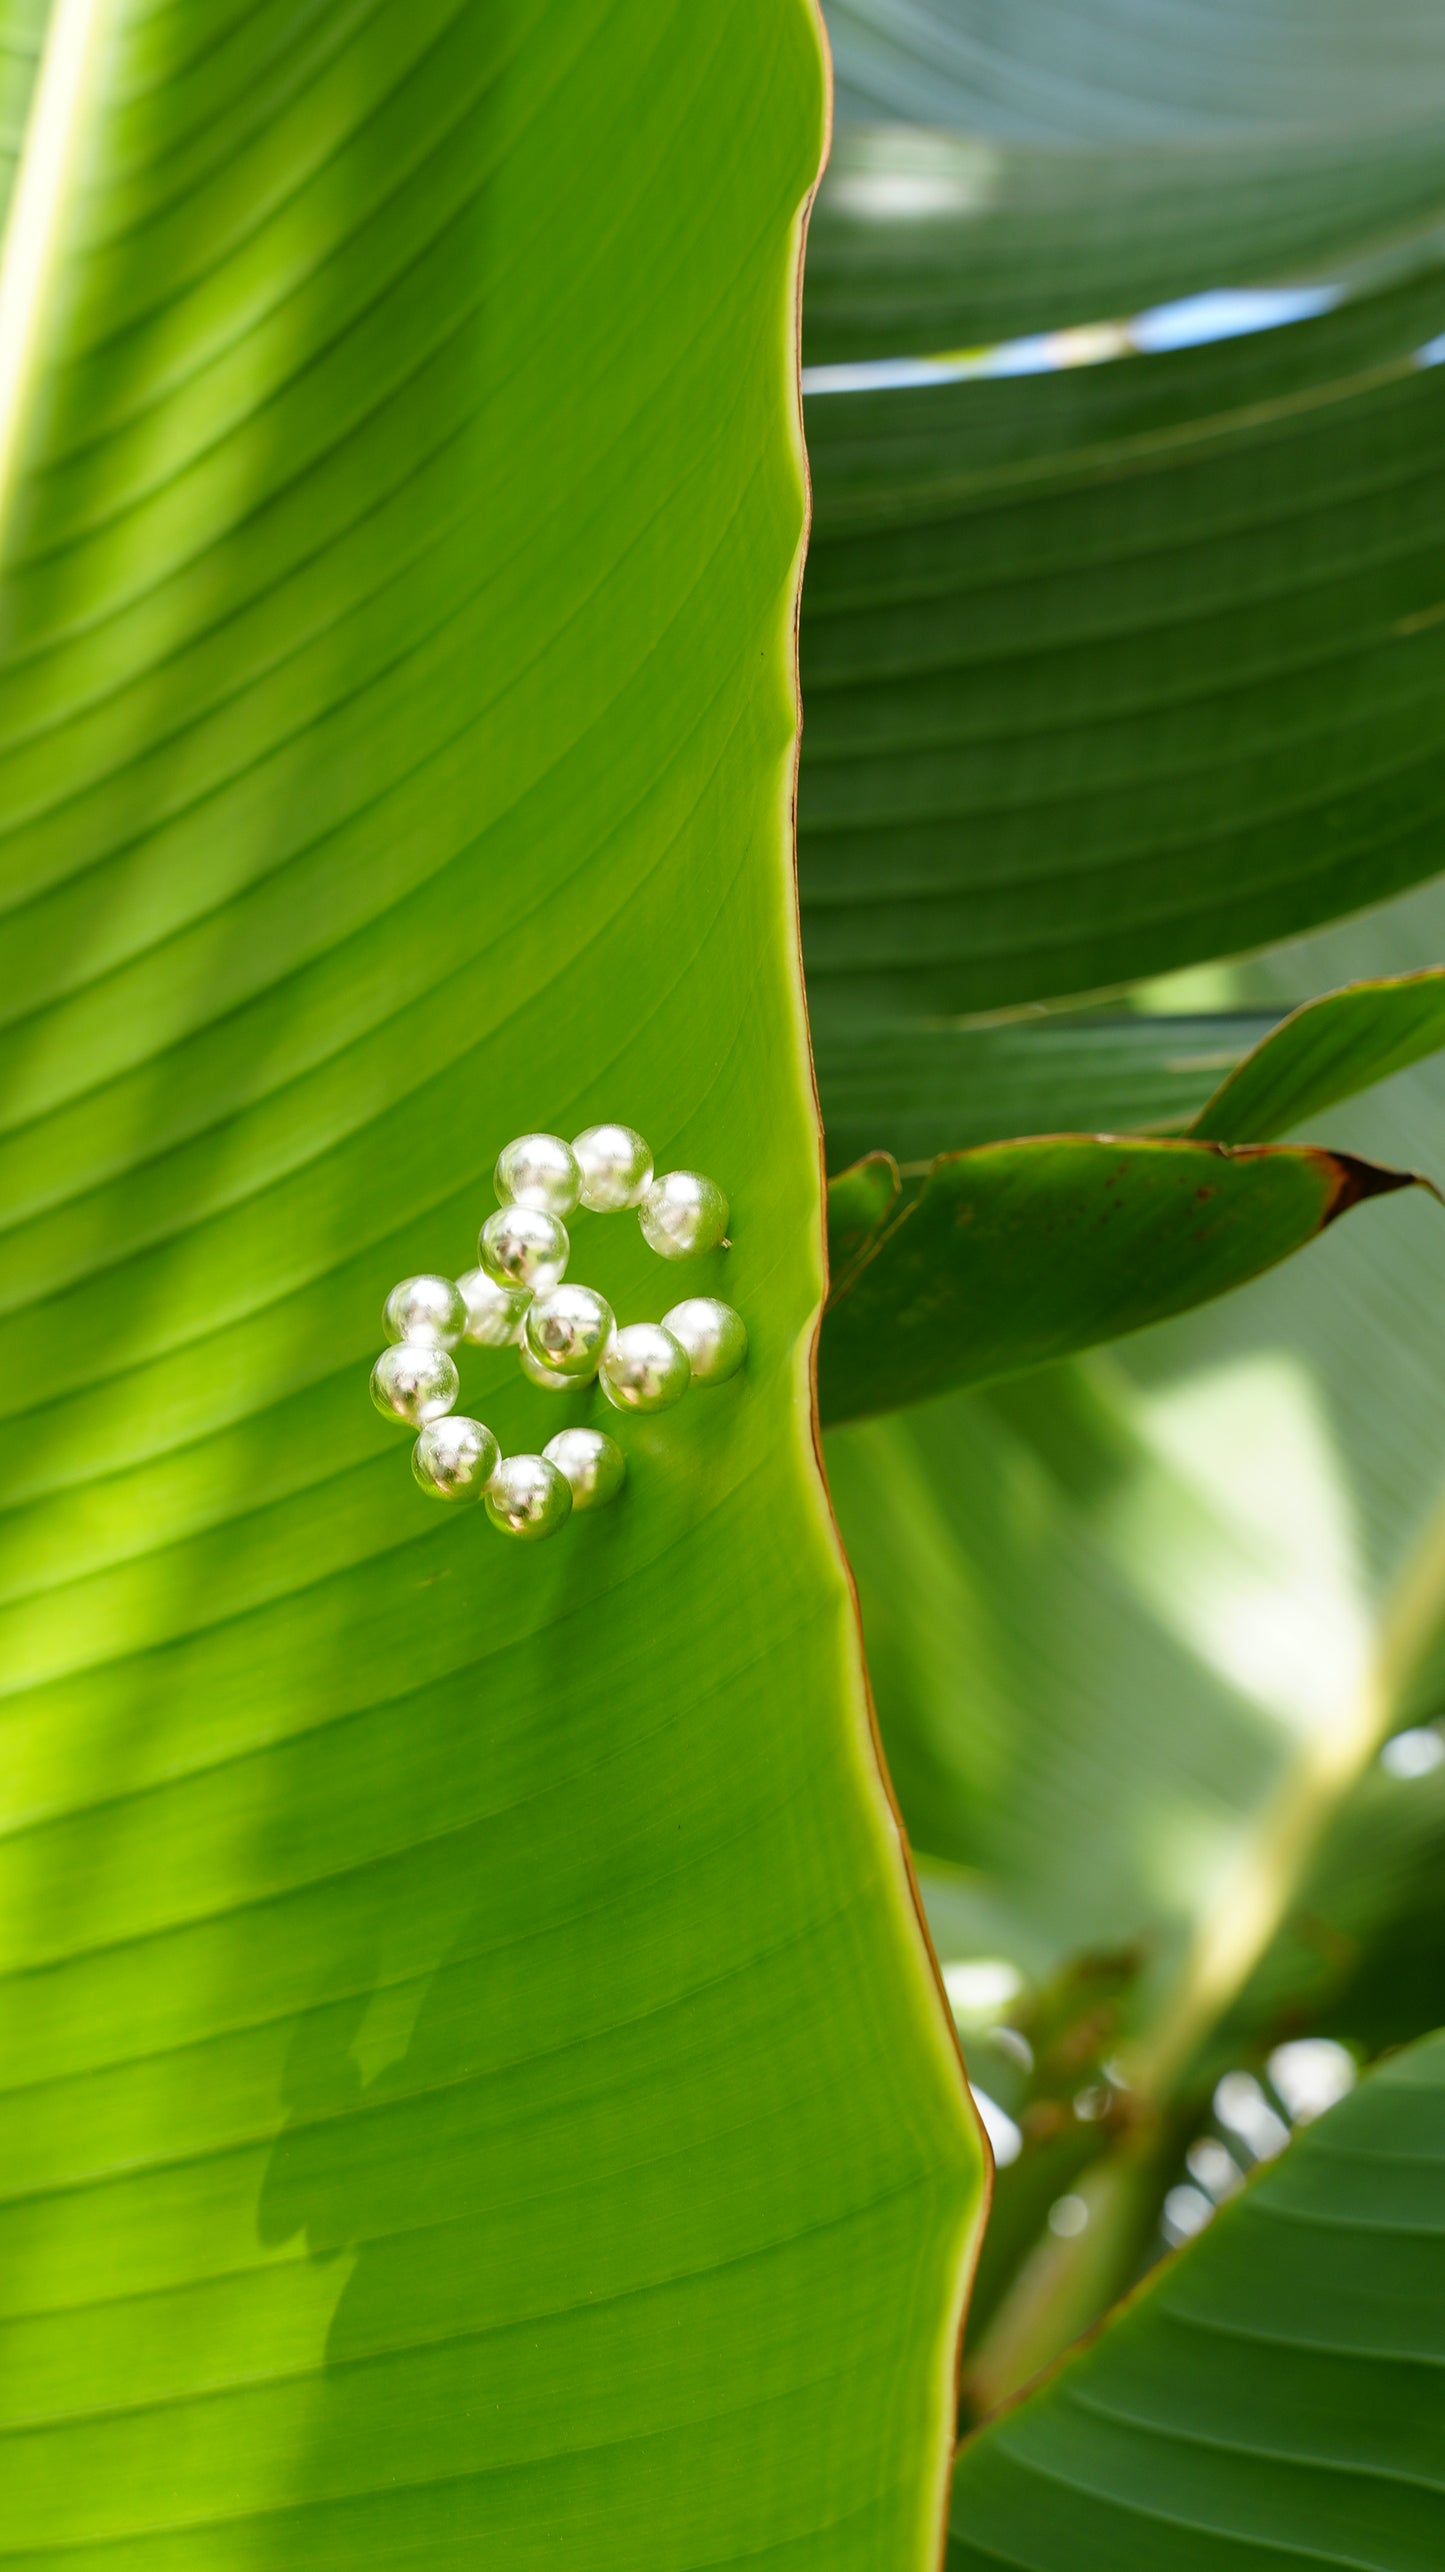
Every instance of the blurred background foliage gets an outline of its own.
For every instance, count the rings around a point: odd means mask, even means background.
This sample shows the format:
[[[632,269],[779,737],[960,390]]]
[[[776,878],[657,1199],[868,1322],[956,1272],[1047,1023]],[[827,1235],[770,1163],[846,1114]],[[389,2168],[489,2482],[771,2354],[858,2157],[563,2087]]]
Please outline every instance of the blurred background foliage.
[[[1445,38],[1431,6],[1233,0],[832,0],[838,128],[808,251],[804,384],[816,514],[804,603],[799,880],[830,1169],[891,1152],[916,1190],[933,1155],[1041,1133],[1180,1134],[1227,1071],[1295,1006],[1359,978],[1417,973],[1445,955],[1440,809],[1445,788],[1445,537],[1436,470],[1445,401]],[[833,1428],[827,1467],[859,1588],[880,1722],[949,1992],[1000,2165],[966,2341],[964,2422],[1007,2397],[1380,2058],[1445,2018],[1445,1343],[1440,1206],[1415,1188],[1393,1195],[1238,1292],[1066,1362]],[[1445,1069],[1426,1058],[1290,1135],[1445,1181]],[[980,1342],[965,1269],[942,1380],[961,1381]],[[1046,1229],[1019,1244],[1019,1297],[1071,1248]]]
[[[806,725],[800,856],[815,1013],[895,997],[976,1009],[1104,984],[1242,949],[1432,874],[1440,782],[1441,540],[1432,474],[1445,386],[1417,357],[1445,327],[1438,141],[1445,94],[1437,29],[1427,9],[1209,5],[978,6],[978,0],[871,0],[829,13],[838,77],[838,132],[810,243],[804,352],[813,365],[973,350],[1072,325],[1131,362],[1037,367],[995,359],[994,378],[816,393],[807,413],[816,505],[803,636]],[[1318,305],[1294,326],[1180,346],[1157,309],[1193,293],[1283,286]],[[1154,327],[1109,340],[1146,306]]]

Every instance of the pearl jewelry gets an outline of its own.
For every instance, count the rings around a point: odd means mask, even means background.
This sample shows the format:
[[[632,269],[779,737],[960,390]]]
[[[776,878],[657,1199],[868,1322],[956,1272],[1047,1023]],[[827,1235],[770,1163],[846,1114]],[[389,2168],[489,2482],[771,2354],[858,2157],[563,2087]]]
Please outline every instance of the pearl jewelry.
[[[433,1347],[403,1343],[385,1349],[371,1373],[371,1394],[377,1408],[385,1417],[417,1427],[449,1414],[458,1396],[459,1380],[456,1367],[448,1352]]]
[[[581,1194],[582,1174],[571,1148],[561,1137],[541,1132],[518,1137],[506,1146],[495,1165],[494,1184],[499,1205],[515,1204],[541,1210],[562,1218],[573,1211]]]
[[[524,1375],[534,1384],[548,1391],[563,1392],[577,1392],[590,1379],[562,1373],[549,1367],[537,1358],[523,1335],[518,1345],[518,1357]]]
[[[403,1280],[391,1290],[384,1308],[384,1325],[389,1341],[449,1349],[462,1337],[466,1321],[466,1305],[455,1283],[438,1274],[423,1274]]]
[[[480,1497],[499,1462],[500,1452],[495,1435],[484,1424],[455,1413],[424,1427],[414,1447],[412,1462],[414,1477],[424,1492],[445,1501],[471,1501]]]
[[[583,1510],[599,1506],[615,1497],[626,1477],[626,1463],[621,1451],[609,1436],[588,1426],[576,1426],[557,1433],[543,1448],[543,1457],[554,1464],[567,1480],[571,1490],[574,1509]]]
[[[517,1205],[504,1205],[491,1215],[482,1227],[479,1246],[481,1264],[499,1284],[528,1287],[538,1294],[548,1294],[562,1280],[569,1254],[569,1237],[560,1219],[543,1209]]]
[[[639,1207],[640,1227],[651,1249],[669,1260],[690,1257],[715,1249],[725,1236],[729,1213],[728,1199],[712,1180],[697,1172],[675,1171],[653,1181],[642,1196]]]
[[[547,1295],[534,1301],[527,1312],[524,1329],[526,1345],[536,1360],[563,1376],[590,1382],[614,1328],[614,1314],[607,1300],[584,1284],[564,1283]]]
[[[494,1167],[498,1206],[481,1227],[478,1265],[456,1281],[429,1272],[400,1281],[387,1298],[383,1316],[390,1344],[373,1367],[370,1392],[380,1412],[419,1430],[412,1456],[413,1475],[424,1492],[447,1503],[485,1498],[489,1518],[503,1531],[528,1539],[555,1533],[573,1509],[595,1508],[615,1497],[628,1476],[624,1453],[602,1430],[574,1425],[556,1433],[542,1454],[500,1459],[497,1439],[485,1424],[455,1413],[460,1381],[450,1350],[461,1340],[482,1348],[514,1346],[525,1378],[547,1392],[577,1392],[597,1377],[614,1409],[646,1415],[673,1407],[692,1383],[726,1382],[745,1362],[748,1335],[740,1314],[713,1296],[685,1297],[658,1323],[618,1326],[607,1298],[576,1281],[564,1284],[571,1246],[564,1218],[578,1205],[602,1214],[635,1207],[648,1247],[668,1261],[703,1254],[725,1243],[729,1202],[715,1182],[695,1170],[656,1175],[647,1140],[630,1126],[599,1122],[569,1144],[553,1133],[524,1133],[506,1146]]]
[[[615,1332],[600,1361],[600,1380],[605,1397],[619,1410],[649,1413],[672,1407],[687,1390],[690,1374],[687,1352],[669,1330],[658,1324],[637,1323]]]
[[[653,1176],[653,1156],[642,1135],[623,1125],[605,1123],[590,1127],[573,1139],[572,1150],[581,1173],[581,1204],[587,1209],[600,1212],[620,1211],[637,1205]]]
[[[742,1365],[747,1353],[747,1332],[741,1317],[733,1308],[718,1299],[700,1296],[683,1300],[663,1316],[663,1325],[682,1345],[689,1356],[692,1382],[699,1385],[719,1384],[729,1379]]]
[[[540,1539],[557,1531],[572,1512],[573,1500],[571,1485],[555,1463],[540,1455],[523,1455],[507,1458],[497,1466],[485,1496],[487,1515],[499,1530],[526,1539]]]
[[[529,1287],[502,1285],[481,1267],[469,1271],[456,1281],[466,1309],[465,1340],[474,1346],[501,1347],[518,1342],[532,1291]]]

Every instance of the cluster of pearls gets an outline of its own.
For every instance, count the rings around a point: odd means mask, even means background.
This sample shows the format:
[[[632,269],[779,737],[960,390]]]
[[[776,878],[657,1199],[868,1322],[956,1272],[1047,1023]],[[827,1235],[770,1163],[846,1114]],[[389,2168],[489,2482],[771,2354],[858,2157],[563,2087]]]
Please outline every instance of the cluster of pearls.
[[[613,1499],[625,1480],[625,1460],[612,1438],[591,1427],[566,1428],[537,1454],[503,1458],[491,1429],[454,1411],[460,1388],[453,1348],[516,1346],[523,1373],[543,1390],[574,1391],[597,1380],[607,1401],[620,1412],[653,1413],[675,1405],[691,1385],[720,1384],[738,1371],[747,1353],[746,1327],[732,1307],[707,1295],[684,1299],[656,1323],[618,1324],[605,1297],[565,1276],[571,1247],[565,1219],[579,1207],[602,1213],[636,1209],[644,1239],[659,1256],[677,1261],[726,1245],[728,1199],[710,1178],[685,1170],[654,1177],[652,1153],[641,1135],[622,1125],[589,1127],[570,1144],[548,1133],[525,1134],[504,1147],[493,1176],[499,1206],[480,1229],[479,1265],[455,1281],[431,1273],[402,1280],[385,1300],[384,1319],[389,1343],[372,1371],[371,1396],[384,1416],[419,1429],[412,1460],[415,1479],[428,1495],[447,1501],[484,1499],[487,1517],[501,1531],[528,1539],[554,1534],[570,1515]]]

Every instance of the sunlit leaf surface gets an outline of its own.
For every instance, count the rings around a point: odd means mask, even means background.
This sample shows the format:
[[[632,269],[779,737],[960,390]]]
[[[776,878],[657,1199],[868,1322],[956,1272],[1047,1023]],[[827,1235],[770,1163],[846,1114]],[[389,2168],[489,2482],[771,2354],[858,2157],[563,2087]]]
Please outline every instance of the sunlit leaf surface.
[[[812,1456],[806,1357],[821,1286],[821,1224],[786,842],[794,722],[789,629],[804,502],[792,375],[798,214],[820,156],[824,89],[815,26],[801,0],[708,12],[655,0],[418,0],[357,13],[195,0],[163,12],[58,13],[84,36],[37,201],[54,229],[43,328],[13,384],[19,438],[4,621],[3,1472],[0,1566],[6,1699],[0,2137],[0,2543],[47,2565],[626,2567],[932,2565],[936,2554],[960,2282],[981,2160],[874,1757],[845,1577]],[[724,1284],[752,1338],[746,1375],[663,1419],[618,1424],[631,1475],[620,1502],[532,1549],[427,1504],[366,1396],[383,1294],[406,1271],[469,1265],[497,1148],[516,1130],[622,1116],[731,1194],[733,1251],[665,1274],[629,1221],[578,1220],[574,1264],[635,1317]],[[540,1444],[573,1410],[478,1354],[462,1391],[511,1451]]]

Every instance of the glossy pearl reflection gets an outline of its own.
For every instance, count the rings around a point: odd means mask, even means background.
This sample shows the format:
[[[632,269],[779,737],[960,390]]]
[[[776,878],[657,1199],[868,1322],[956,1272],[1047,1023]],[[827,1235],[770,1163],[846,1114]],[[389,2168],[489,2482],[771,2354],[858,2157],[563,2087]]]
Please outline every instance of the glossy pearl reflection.
[[[620,1124],[606,1123],[587,1128],[573,1140],[572,1149],[581,1173],[581,1205],[598,1213],[620,1211],[636,1206],[653,1178],[653,1158],[649,1145],[637,1131]]]
[[[534,1294],[545,1295],[560,1283],[566,1268],[570,1246],[567,1232],[559,1217],[542,1209],[518,1205],[502,1205],[482,1226],[479,1247],[480,1264],[495,1281],[505,1285],[530,1288]]]
[[[639,1222],[648,1245],[663,1258],[679,1259],[700,1255],[719,1246],[727,1232],[729,1202],[717,1184],[701,1173],[683,1170],[670,1172],[652,1182],[639,1201]]]
[[[735,1309],[715,1297],[693,1297],[679,1303],[663,1316],[663,1324],[688,1352],[692,1382],[703,1386],[720,1384],[736,1374],[746,1358],[748,1344],[746,1327]]]
[[[563,1473],[571,1489],[574,1509],[584,1510],[602,1505],[616,1496],[626,1477],[626,1461],[616,1443],[604,1433],[588,1426],[576,1426],[557,1433],[545,1446],[542,1454]]]
[[[533,1294],[530,1287],[506,1285],[491,1276],[483,1267],[467,1271],[457,1282],[467,1312],[463,1337],[471,1346],[502,1347],[516,1343],[521,1335],[525,1315]]]
[[[388,1340],[451,1349],[462,1338],[467,1318],[465,1301],[456,1283],[440,1274],[421,1274],[403,1280],[391,1289],[384,1307],[384,1325]]]
[[[480,1498],[500,1461],[497,1438],[486,1425],[463,1415],[452,1414],[423,1427],[411,1457],[415,1480],[427,1494],[447,1502],[472,1501]]]
[[[652,1414],[673,1406],[686,1392],[691,1375],[687,1352],[669,1330],[659,1324],[637,1323],[616,1331],[603,1355],[599,1373],[604,1395],[618,1410]]]
[[[504,1459],[496,1468],[484,1499],[489,1519],[501,1532],[534,1541],[556,1533],[571,1514],[573,1499],[570,1483],[557,1465],[541,1455],[524,1454]]]
[[[372,1370],[370,1389],[376,1408],[388,1419],[420,1427],[452,1411],[460,1387],[456,1366],[447,1351],[425,1345],[403,1343],[386,1348]]]
[[[515,1139],[504,1148],[494,1168],[494,1186],[500,1205],[517,1204],[564,1217],[578,1204],[583,1177],[572,1148],[560,1137],[547,1133],[530,1133]]]
[[[535,1360],[565,1377],[590,1382],[614,1328],[614,1314],[608,1301],[594,1290],[579,1283],[564,1282],[549,1294],[532,1302],[525,1319],[525,1343]]]

